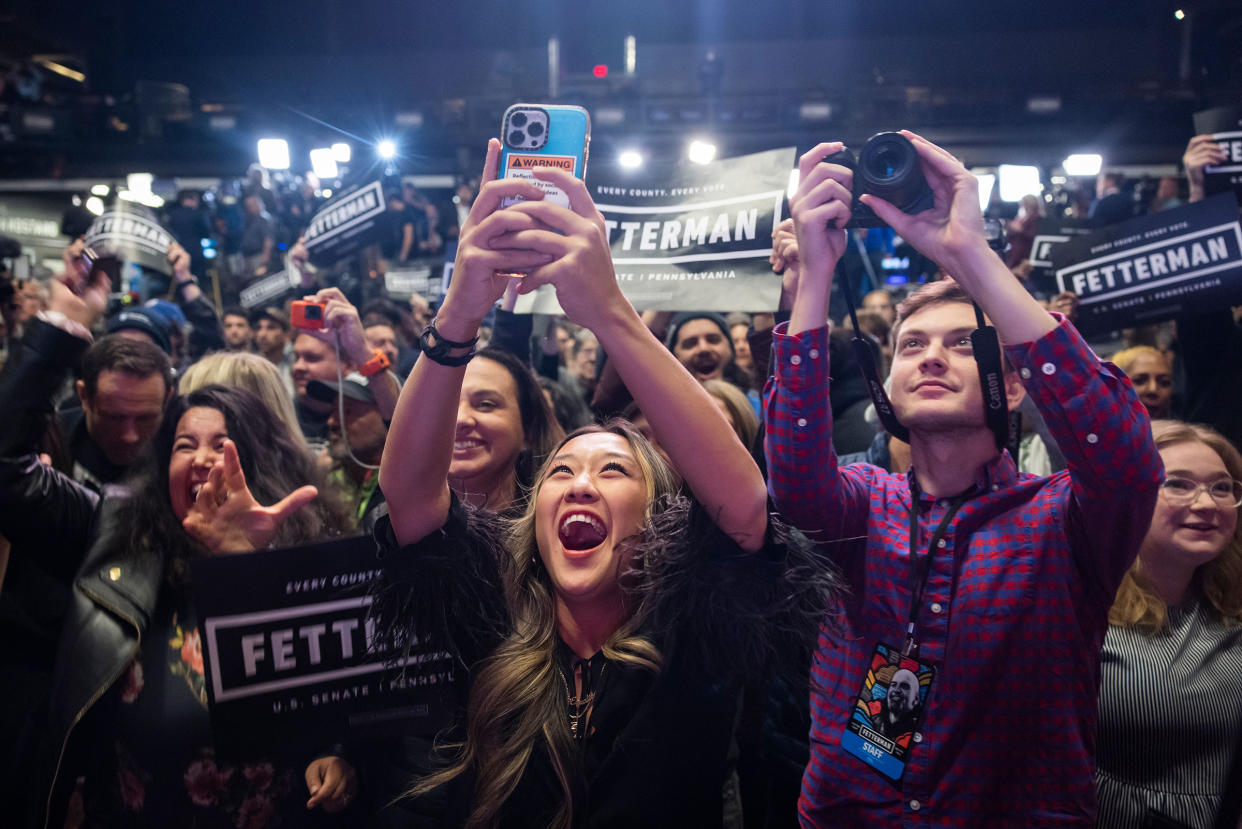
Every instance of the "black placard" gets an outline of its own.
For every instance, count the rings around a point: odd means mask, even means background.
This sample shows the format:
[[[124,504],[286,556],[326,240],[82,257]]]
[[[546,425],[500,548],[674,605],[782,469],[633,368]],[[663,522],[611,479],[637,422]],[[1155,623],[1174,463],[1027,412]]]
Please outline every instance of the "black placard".
[[[192,563],[194,599],[199,617],[212,728],[218,751],[243,752],[253,745],[284,745],[310,732],[329,740],[380,737],[395,734],[432,736],[447,724],[451,706],[448,698],[461,670],[445,651],[429,648],[398,654],[368,625],[369,587],[377,572],[374,541],[366,536],[294,548],[197,560]]]
[[[1238,202],[1232,194],[1224,194],[1207,200],[1113,225],[1060,245],[1052,254],[1059,289],[1072,291],[1080,296],[1078,328],[1088,334],[1166,320],[1183,314],[1220,309],[1221,305],[1242,303],[1242,229],[1238,222]]]
[[[606,223],[616,277],[626,298],[639,310],[774,311],[779,301],[781,279],[769,268],[773,229],[781,221],[795,148],[785,148],[703,164],[654,165],[639,171],[624,171],[600,165],[592,170],[588,188]],[[542,291],[519,300],[518,312],[560,313],[553,293]]]
[[[1242,107],[1232,106],[1215,108],[1194,114],[1195,134],[1209,134],[1226,151],[1227,159],[1222,165],[1204,167],[1205,193],[1210,196],[1231,191],[1242,202]]]
[[[125,261],[133,263],[163,274],[171,276],[172,270],[167,253],[169,245],[174,241],[173,236],[159,224],[154,215],[144,207],[126,202],[118,202],[116,207],[106,211],[94,220],[86,234],[85,245],[100,254],[113,255]]]
[[[339,261],[380,240],[384,230],[382,217],[386,210],[383,189],[380,180],[348,189],[334,198],[314,214],[305,232],[305,243],[310,261],[317,266],[327,266]]]

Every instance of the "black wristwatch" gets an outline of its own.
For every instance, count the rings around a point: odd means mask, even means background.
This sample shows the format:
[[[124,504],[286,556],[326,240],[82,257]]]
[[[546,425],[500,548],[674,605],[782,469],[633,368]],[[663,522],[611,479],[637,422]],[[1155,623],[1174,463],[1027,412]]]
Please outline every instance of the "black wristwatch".
[[[434,362],[449,367],[458,367],[466,364],[475,356],[478,339],[477,335],[469,341],[463,342],[456,342],[443,337],[435,327],[435,322],[433,319],[424,330],[419,339],[420,351]],[[455,356],[449,354],[453,349],[470,348],[466,354]]]

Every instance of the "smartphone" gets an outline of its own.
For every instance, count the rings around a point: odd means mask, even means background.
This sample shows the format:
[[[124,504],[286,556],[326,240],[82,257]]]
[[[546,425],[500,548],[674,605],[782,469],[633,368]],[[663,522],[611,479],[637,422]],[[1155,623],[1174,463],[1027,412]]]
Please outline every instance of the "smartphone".
[[[555,167],[569,172],[580,179],[584,178],[589,151],[590,131],[590,117],[586,110],[578,106],[519,103],[509,107],[503,117],[501,131],[502,150],[499,162],[498,178],[526,178],[543,190],[547,200],[568,208],[569,198],[560,188],[534,178],[531,169],[538,167]],[[501,206],[508,206],[520,200],[520,196],[505,199]]]
[[[290,324],[295,327],[306,329],[322,329],[324,325],[323,315],[327,304],[298,300],[291,302],[290,315]]]
[[[109,279],[111,293],[116,294],[122,292],[122,262],[115,254],[103,253],[89,246],[84,246],[80,257],[85,265],[86,276],[80,287],[74,292],[79,293],[94,280],[97,274],[101,272],[106,274]]]

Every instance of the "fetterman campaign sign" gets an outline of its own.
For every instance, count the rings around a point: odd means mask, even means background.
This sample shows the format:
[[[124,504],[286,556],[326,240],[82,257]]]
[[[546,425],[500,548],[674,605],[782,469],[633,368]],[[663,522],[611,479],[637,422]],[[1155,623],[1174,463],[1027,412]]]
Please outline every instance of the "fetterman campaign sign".
[[[1206,195],[1213,195],[1225,192],[1234,192],[1242,202],[1242,107],[1230,106],[1206,110],[1193,115],[1196,134],[1209,134],[1226,153],[1226,159],[1221,165],[1204,167],[1204,180]]]
[[[127,202],[118,202],[117,206],[98,216],[87,230],[85,244],[100,254],[116,256],[123,261],[133,263],[170,276],[172,272],[167,255],[168,246],[174,241],[170,233],[161,226],[151,212],[142,206]]]
[[[368,585],[375,576],[375,543],[368,535],[355,538],[289,549],[201,559],[193,562],[193,591],[200,624],[212,727],[218,750],[239,753],[255,745],[288,745],[311,732],[330,743],[348,735],[361,738],[394,734],[432,735],[448,722],[447,693],[458,669],[447,653],[424,648],[399,657],[368,624]]]
[[[1211,310],[1242,302],[1242,228],[1239,224],[1237,199],[1230,193],[1200,202],[1121,223],[1059,245],[1053,252],[1054,270],[1061,290],[1073,291],[1081,297],[1077,328],[1088,334],[1165,320],[1183,314]]]
[[[318,267],[330,265],[353,254],[378,240],[383,232],[381,219],[386,209],[382,186],[378,180],[349,189],[329,202],[314,214],[305,232],[305,243],[310,261]]]
[[[795,150],[786,148],[703,164],[656,165],[639,173],[596,167],[589,176],[588,188],[605,220],[616,277],[626,298],[639,310],[772,311],[777,307],[782,279],[768,268],[772,230],[780,222]],[[516,305],[519,312],[560,313],[553,293],[545,288]]]

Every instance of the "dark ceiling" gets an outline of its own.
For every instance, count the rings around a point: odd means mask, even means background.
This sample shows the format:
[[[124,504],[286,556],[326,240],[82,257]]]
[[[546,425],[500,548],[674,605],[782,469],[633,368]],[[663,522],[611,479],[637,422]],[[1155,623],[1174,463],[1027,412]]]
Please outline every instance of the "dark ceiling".
[[[48,0],[0,16],[0,56],[12,62],[37,54],[60,55],[87,75],[80,86],[52,78],[66,94],[55,101],[57,123],[51,135],[27,135],[20,127],[0,152],[0,177],[84,175],[141,164],[159,173],[222,174],[252,160],[254,137],[275,130],[309,146],[337,135],[324,122],[366,140],[404,130],[420,149],[408,162],[429,172],[450,172],[472,163],[455,148],[481,145],[507,101],[549,95],[546,48],[549,36],[561,42],[560,98],[625,113],[614,125],[596,123],[596,140],[604,146],[641,138],[657,153],[674,152],[689,131],[711,127],[730,152],[811,141],[828,132],[854,137],[882,126],[913,126],[974,149],[980,156],[1058,154],[1074,143],[1093,142],[1134,163],[1177,159],[1194,110],[1242,99],[1242,3],[1212,0],[1186,5],[1187,20],[1175,20],[1176,2],[1137,0],[1131,2],[831,0],[628,0],[608,4],[586,0],[523,0],[519,2],[363,2],[352,0],[86,3]],[[719,92],[705,105],[702,60],[710,48],[721,58]],[[834,113],[826,123],[807,124],[796,115],[805,101],[827,101]],[[624,36],[633,34],[638,42],[638,71],[633,78],[620,77]],[[140,84],[184,84],[185,100],[169,102],[178,92]],[[589,75],[594,64],[608,64],[611,75],[600,82]],[[1031,100],[1056,101],[1056,109],[1040,111]],[[224,116],[236,126],[215,130]],[[418,124],[397,117],[417,112]]]

